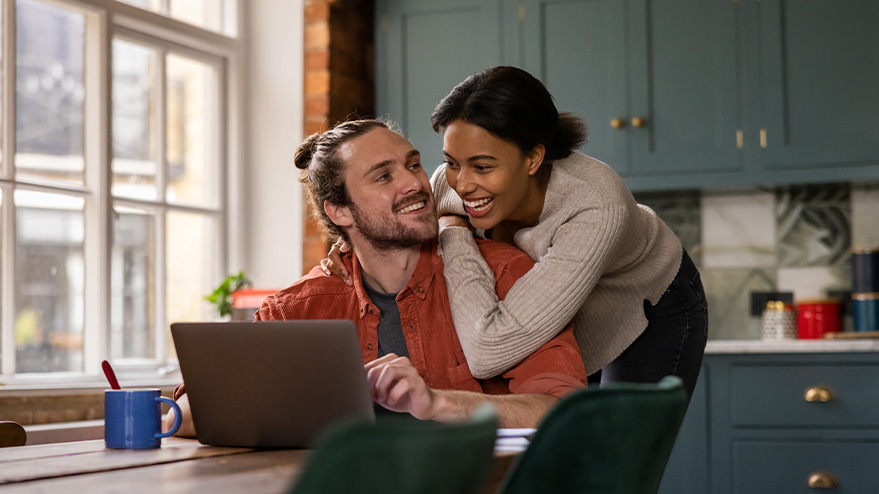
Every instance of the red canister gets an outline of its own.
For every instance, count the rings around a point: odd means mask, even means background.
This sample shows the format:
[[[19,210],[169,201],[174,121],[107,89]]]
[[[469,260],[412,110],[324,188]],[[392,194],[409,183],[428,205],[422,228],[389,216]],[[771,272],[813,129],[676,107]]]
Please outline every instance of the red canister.
[[[817,300],[803,300],[798,302],[798,337],[801,339],[813,339],[822,338],[825,333],[834,332],[839,332],[841,328],[840,301],[833,299],[819,299]]]

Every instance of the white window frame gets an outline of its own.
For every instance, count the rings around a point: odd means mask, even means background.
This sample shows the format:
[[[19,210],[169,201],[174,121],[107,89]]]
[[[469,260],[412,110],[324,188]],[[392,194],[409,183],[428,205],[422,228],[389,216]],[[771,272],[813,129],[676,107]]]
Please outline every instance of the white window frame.
[[[52,4],[76,8],[86,13],[85,44],[85,89],[84,130],[85,186],[62,186],[15,179],[12,168],[15,151],[14,125],[15,119],[15,0],[3,0],[2,148],[3,158],[0,170],[0,186],[3,190],[3,215],[0,219],[0,244],[3,254],[0,263],[0,317],[3,359],[0,371],[0,389],[60,387],[105,387],[100,363],[110,355],[110,266],[113,205],[130,206],[156,212],[156,304],[155,331],[156,359],[127,360],[115,370],[131,382],[160,384],[179,381],[175,359],[167,355],[168,322],[165,317],[165,263],[164,212],[173,211],[205,213],[217,217],[219,234],[219,273],[228,273],[230,266],[241,266],[243,259],[243,221],[240,215],[229,213],[242,210],[241,164],[243,160],[243,45],[242,38],[245,0],[237,1],[237,38],[230,37],[112,0],[40,0]],[[161,189],[156,201],[111,197],[112,138],[112,42],[116,38],[145,44],[159,51],[159,81],[164,85],[164,53],[173,53],[212,65],[218,74],[218,144],[219,194],[216,209],[164,203],[165,153],[160,153],[156,186]],[[84,217],[86,222],[85,245],[84,370],[80,372],[14,375],[15,345],[13,329],[15,321],[14,260],[15,228],[12,188],[71,194],[85,198]],[[160,116],[158,149],[164,150],[164,105],[159,105]]]

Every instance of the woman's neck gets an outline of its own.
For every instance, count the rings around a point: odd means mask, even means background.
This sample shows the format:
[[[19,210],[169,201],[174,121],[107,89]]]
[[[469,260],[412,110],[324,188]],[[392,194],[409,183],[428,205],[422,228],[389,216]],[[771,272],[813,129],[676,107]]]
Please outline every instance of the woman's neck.
[[[525,195],[520,206],[512,216],[507,221],[522,224],[520,228],[525,227],[532,227],[538,224],[543,210],[549,180],[547,174],[547,178],[539,177],[532,177]]]
[[[543,210],[548,183],[548,179],[538,178],[533,178],[520,207],[515,212],[510,218],[501,222],[489,231],[490,239],[514,245],[514,237],[517,232],[524,228],[532,227],[538,224]]]

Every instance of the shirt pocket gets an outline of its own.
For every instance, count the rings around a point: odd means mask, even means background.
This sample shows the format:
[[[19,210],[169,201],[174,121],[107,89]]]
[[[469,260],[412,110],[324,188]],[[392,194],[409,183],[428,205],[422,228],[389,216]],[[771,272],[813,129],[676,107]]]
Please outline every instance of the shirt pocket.
[[[466,363],[463,363],[447,368],[446,375],[448,380],[447,387],[439,386],[438,389],[446,389],[478,392],[482,393],[482,389],[479,383],[472,375]]]

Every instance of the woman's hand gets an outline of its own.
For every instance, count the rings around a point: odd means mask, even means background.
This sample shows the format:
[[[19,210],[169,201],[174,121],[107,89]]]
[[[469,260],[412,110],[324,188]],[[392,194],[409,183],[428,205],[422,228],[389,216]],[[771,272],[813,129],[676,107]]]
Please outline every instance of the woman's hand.
[[[473,231],[473,227],[466,219],[462,217],[457,215],[453,215],[449,214],[440,216],[438,220],[439,224],[439,233],[441,233],[448,228],[457,227],[462,227],[467,228]]]
[[[350,251],[350,246],[342,239],[338,239],[333,245],[328,255],[328,258],[321,260],[320,264],[326,276],[336,276],[343,280],[347,285],[352,286],[352,281],[342,261],[342,255]]]

